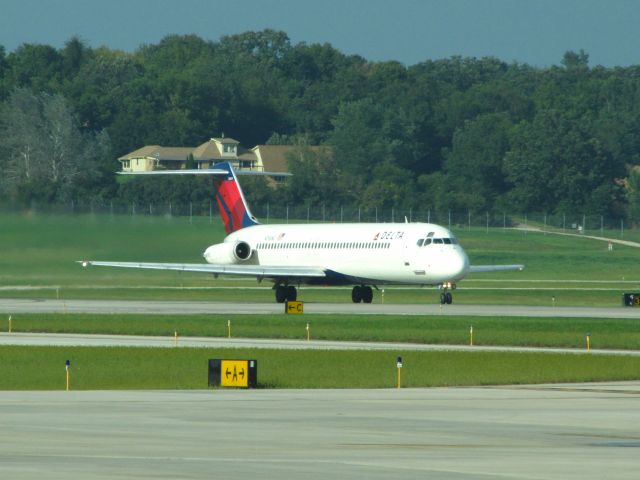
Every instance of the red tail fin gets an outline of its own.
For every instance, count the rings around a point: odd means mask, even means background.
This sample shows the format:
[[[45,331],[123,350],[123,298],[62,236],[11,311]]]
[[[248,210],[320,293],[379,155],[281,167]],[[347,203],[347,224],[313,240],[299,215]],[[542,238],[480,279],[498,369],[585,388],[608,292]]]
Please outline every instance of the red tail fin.
[[[259,224],[250,211],[230,162],[223,162],[214,165],[212,168],[225,171],[228,174],[219,177],[215,177],[216,193],[216,198],[221,216],[225,227],[226,233],[229,234],[240,229]]]

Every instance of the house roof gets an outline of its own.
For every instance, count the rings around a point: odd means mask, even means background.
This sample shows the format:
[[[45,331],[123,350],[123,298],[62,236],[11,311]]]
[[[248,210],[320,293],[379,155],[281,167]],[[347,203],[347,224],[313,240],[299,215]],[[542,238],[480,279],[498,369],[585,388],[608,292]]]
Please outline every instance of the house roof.
[[[250,150],[254,151],[259,150],[259,154],[265,171],[272,172],[285,172],[289,170],[288,166],[288,162],[285,156],[285,153],[291,151],[292,147],[285,145],[258,145]]]
[[[194,159],[202,161],[209,160],[218,159],[222,157],[221,153],[217,146],[216,142],[212,139],[195,148],[192,153],[193,153]]]
[[[163,161],[186,161],[189,155],[193,155],[194,160],[200,162],[214,162],[226,160],[232,160],[257,161],[259,157],[266,172],[285,172],[290,171],[286,153],[293,151],[296,147],[289,145],[258,145],[248,150],[231,138],[212,138],[196,147],[165,147],[157,145],[149,145],[145,146],[118,158],[119,161],[141,158],[151,158]],[[223,154],[221,144],[232,144],[237,146],[235,154]],[[315,152],[329,147],[319,146],[309,146]]]
[[[129,160],[139,158],[156,158],[160,160],[186,160],[188,156],[192,153],[193,149],[192,147],[166,147],[155,145],[149,145],[134,151],[119,158],[118,160]]]
[[[240,142],[232,138],[228,137],[223,137],[221,138],[212,138],[212,140],[219,142],[223,144],[240,144]]]
[[[157,145],[148,145],[122,156],[117,159],[120,160],[128,160],[138,158],[142,158],[151,157],[154,151],[161,147]]]
[[[259,150],[259,154],[262,160],[265,171],[272,172],[289,172],[289,166],[286,154],[295,150],[296,146],[286,145],[258,145],[250,150],[255,152]],[[319,152],[329,147],[323,146],[309,146],[308,148],[315,152]]]
[[[236,141],[232,139],[223,139],[213,138],[195,148],[192,153],[196,161],[228,160],[231,158],[236,158],[246,160],[256,160],[257,158],[253,152],[244,148]],[[232,144],[237,145],[236,155],[231,157],[228,155],[223,155],[219,148],[219,144]]]

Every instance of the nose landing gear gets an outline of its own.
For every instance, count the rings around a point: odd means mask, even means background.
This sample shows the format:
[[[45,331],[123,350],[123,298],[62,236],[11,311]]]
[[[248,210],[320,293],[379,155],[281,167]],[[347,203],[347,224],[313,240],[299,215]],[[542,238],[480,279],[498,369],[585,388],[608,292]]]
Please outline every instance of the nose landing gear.
[[[453,299],[452,298],[452,294],[449,292],[444,292],[440,294],[440,304],[452,304]]]
[[[447,291],[450,289],[454,289],[456,288],[456,284],[452,282],[447,282],[443,284],[442,284],[440,288],[444,291],[440,294],[440,303],[441,305],[448,304],[452,304],[453,300],[451,292]]]

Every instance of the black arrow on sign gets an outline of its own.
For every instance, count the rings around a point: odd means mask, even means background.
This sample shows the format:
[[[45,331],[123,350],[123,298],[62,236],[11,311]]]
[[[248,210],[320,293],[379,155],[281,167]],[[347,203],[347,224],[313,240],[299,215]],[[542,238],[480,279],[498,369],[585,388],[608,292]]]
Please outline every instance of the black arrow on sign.
[[[239,373],[242,379],[244,379],[244,375],[245,375],[244,369],[242,369]]]
[[[228,379],[231,373],[228,367],[227,368],[225,374],[226,374],[226,378]]]

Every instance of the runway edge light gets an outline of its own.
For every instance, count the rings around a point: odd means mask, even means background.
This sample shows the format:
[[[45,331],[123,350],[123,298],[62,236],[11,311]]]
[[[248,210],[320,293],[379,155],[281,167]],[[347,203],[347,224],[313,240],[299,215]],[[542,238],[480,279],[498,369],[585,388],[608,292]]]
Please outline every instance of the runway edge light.
[[[66,391],[69,391],[70,389],[70,360],[67,359],[65,363],[66,377]]]

